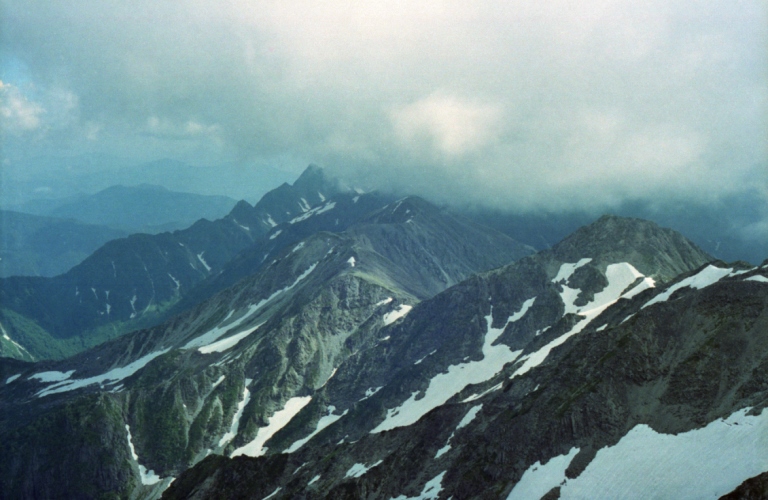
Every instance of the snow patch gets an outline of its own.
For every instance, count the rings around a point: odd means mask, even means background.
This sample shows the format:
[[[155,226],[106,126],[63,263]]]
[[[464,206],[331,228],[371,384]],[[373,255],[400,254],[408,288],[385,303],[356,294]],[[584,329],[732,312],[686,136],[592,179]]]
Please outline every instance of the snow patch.
[[[318,190],[318,195],[322,203],[326,201],[326,197],[320,192]]]
[[[305,242],[302,241],[292,249],[291,253],[294,253],[299,250],[305,246]],[[266,259],[266,256],[265,257]]]
[[[514,372],[510,378],[514,378],[524,374],[533,368],[541,364],[548,356],[552,349],[562,344],[574,335],[579,333],[594,319],[599,316],[602,312],[621,298],[634,296],[641,291],[653,286],[653,280],[644,279],[637,285],[622,295],[623,291],[640,277],[646,278],[630,264],[626,262],[608,265],[605,274],[608,284],[603,290],[595,294],[592,301],[584,306],[575,306],[574,302],[577,295],[560,293],[565,303],[566,312],[572,312],[583,317],[566,333],[550,342],[537,351],[524,355],[519,359],[525,362]],[[569,288],[563,285],[564,290]]]
[[[464,403],[471,402],[481,398],[490,393],[502,389],[503,383],[501,382],[497,384],[486,390],[481,393],[472,395],[460,402]]]
[[[162,480],[154,471],[148,470],[138,462],[139,458],[132,442],[132,438],[129,425],[127,423],[125,426],[127,433],[128,442],[132,457],[137,464],[140,472],[140,478],[143,485],[154,485]]]
[[[271,227],[275,227],[277,224],[273,219],[270,214],[267,214],[267,225],[268,223]]]
[[[162,350],[150,353],[132,362],[125,366],[113,369],[105,373],[84,379],[64,380],[53,385],[37,393],[38,398],[54,394],[73,390],[95,384],[114,383],[124,379],[134,374],[145,366],[153,359],[171,350],[167,348]],[[67,376],[67,379],[74,371],[73,369]]]
[[[327,212],[331,210],[336,207],[336,202],[332,202],[316,207],[293,219],[288,223],[293,224],[305,220],[315,215],[318,215]]]
[[[247,312],[239,319],[231,324],[224,326],[219,325],[202,335],[193,339],[183,346],[184,349],[196,348],[206,346],[217,340],[227,332],[241,325],[246,319],[250,318],[253,314],[279,295],[294,288],[300,282],[308,276],[316,267],[317,263],[312,265],[303,273],[290,285],[275,292],[255,305],[250,305]],[[235,311],[231,311],[222,323],[226,322],[232,315]]]
[[[37,379],[41,382],[46,383],[56,382],[60,382],[70,378],[73,373],[75,373],[75,370],[71,370],[66,372],[54,371],[50,371],[38,373],[32,375],[27,378],[29,380],[33,379]]]
[[[316,475],[308,482],[307,486],[311,485],[316,482],[320,479],[321,475]]]
[[[214,389],[224,381],[226,377],[225,375],[221,375],[212,385],[211,391],[212,390]]]
[[[362,401],[369,398],[379,391],[384,386],[380,386],[380,387],[366,389],[365,396],[358,401]]]
[[[473,406],[459,423],[456,428],[456,430],[463,428],[467,425],[476,417],[477,413],[481,410],[483,405],[479,404],[480,405]]]
[[[444,446],[438,450],[434,458],[437,459],[441,456],[449,451],[453,447],[450,445],[450,441],[453,436],[453,434],[452,434],[449,439],[445,446]]]
[[[314,431],[304,438],[293,443],[289,448],[285,450],[285,453],[293,453],[327,427],[339,420],[349,412],[346,409],[341,415],[334,415],[335,406],[328,406],[328,414],[320,418]]]
[[[682,288],[686,287],[702,289],[714,283],[727,276],[732,272],[731,268],[724,269],[709,265],[695,275],[689,277],[671,286],[666,290],[643,305],[641,309],[657,303],[667,301],[674,292]]]
[[[336,373],[338,369],[337,367],[334,367],[332,371],[329,376],[328,376],[324,382],[319,388],[321,388],[325,386],[328,382]]]
[[[402,304],[395,310],[386,313],[383,317],[384,326],[389,325],[408,314],[411,310],[413,306],[409,305]]]
[[[768,412],[764,410],[760,416],[746,416],[750,408],[744,408],[725,418],[709,423],[706,427],[672,435],[658,433],[645,424],[637,425],[615,445],[599,450],[593,460],[576,479],[568,479],[561,489],[561,498],[641,498],[716,499],[733,490],[745,480],[766,471],[768,467]]]
[[[360,197],[361,196],[357,196],[353,197],[353,203],[357,203]]]
[[[542,465],[540,461],[538,461],[526,470],[522,477],[514,487],[508,496],[506,500],[525,500],[542,497],[551,490],[562,483],[566,479],[565,472],[569,465],[580,449],[575,447],[570,450],[568,454],[551,458],[547,463]],[[611,496],[599,495],[591,498],[609,498]],[[642,498],[642,496],[631,496],[635,498]],[[649,477],[643,478],[647,481]]]
[[[231,457],[242,455],[256,457],[264,455],[268,449],[263,445],[277,432],[290,422],[293,417],[305,406],[312,400],[311,396],[295,397],[288,400],[283,409],[276,412],[273,416],[269,418],[268,425],[259,429],[255,438],[249,443],[237,449],[232,453]]]
[[[235,219],[233,217],[232,221],[238,226],[244,230],[248,232],[250,231],[250,228],[241,224]]]
[[[578,262],[574,263],[563,263],[560,268],[556,276],[552,279],[552,283],[557,283],[562,281],[567,283],[570,278],[575,271],[579,268],[583,266],[592,261],[592,258],[581,258]]]
[[[379,460],[371,465],[367,466],[361,463],[357,463],[352,466],[345,474],[345,478],[358,478],[364,475],[370,470],[375,467],[381,464],[384,460]]]
[[[274,497],[282,488],[281,487],[277,487],[273,492],[262,499],[263,500],[267,500]]]
[[[245,379],[245,382],[243,392],[243,397],[238,404],[237,409],[230,427],[229,431],[223,435],[218,444],[219,449],[225,446],[236,436],[239,429],[239,424],[245,407],[250,400],[250,392],[248,388],[253,379]]]
[[[353,256],[349,258],[347,262],[351,267],[355,267],[355,262],[356,264],[355,257]]]
[[[471,384],[477,384],[493,378],[503,369],[504,365],[517,359],[521,351],[513,351],[507,346],[503,344],[493,345],[503,332],[509,323],[516,321],[523,317],[535,301],[535,297],[525,301],[518,312],[512,315],[501,328],[492,328],[492,310],[485,318],[488,329],[482,347],[483,359],[479,361],[472,361],[448,367],[447,373],[440,373],[433,377],[422,398],[416,399],[418,391],[415,392],[397,408],[389,409],[383,422],[373,429],[370,433],[376,433],[395,428],[410,425],[414,423],[431,410],[442,405],[455,395]]]
[[[755,275],[745,279],[744,281],[752,281],[764,283],[768,283],[768,279],[764,276],[760,275]]]
[[[205,251],[204,251],[196,255],[198,259],[205,268],[206,270],[210,272],[211,268],[208,264],[203,257]]]
[[[436,352],[438,351],[436,350],[434,350],[429,353],[415,362],[414,361],[414,365],[417,365],[421,363],[422,361]]]
[[[176,289],[179,290],[181,285],[179,281],[172,275],[169,273],[167,273],[168,275],[176,285]]]
[[[392,297],[388,297],[388,298],[378,302],[375,304],[373,305],[376,307],[388,304],[392,302],[393,300],[393,298]]]
[[[235,346],[235,345],[258,329],[263,323],[244,331],[223,339],[198,348],[198,351],[203,354],[209,354],[213,352],[222,352]]]
[[[0,324],[0,332],[2,332],[3,338],[8,341],[12,343],[20,354],[22,350],[31,356],[31,355],[28,350],[12,339],[8,334],[4,328],[2,324]]]
[[[297,278],[292,284],[286,287],[275,292],[265,299],[263,299],[258,303],[254,306],[250,306],[255,311],[259,309],[281,294],[292,289],[300,282],[308,276],[316,267],[317,263],[313,264],[299,276]]]
[[[251,305],[248,311],[242,315],[239,319],[230,324],[223,326],[235,312],[234,309],[230,311],[220,324],[207,332],[189,341],[181,348],[188,349],[200,347],[210,344],[217,340],[227,332],[237,327],[250,317],[256,309],[255,306]]]
[[[135,308],[135,304],[137,300],[137,298],[136,294],[134,294],[130,301],[131,309],[132,307],[132,312],[130,316],[131,319],[135,318],[137,314],[137,312]]]
[[[276,231],[271,235],[269,237],[270,240],[272,240],[276,238],[282,233],[282,229]]]
[[[11,376],[6,379],[6,385],[11,383],[16,380],[21,376],[21,374],[18,374]]]

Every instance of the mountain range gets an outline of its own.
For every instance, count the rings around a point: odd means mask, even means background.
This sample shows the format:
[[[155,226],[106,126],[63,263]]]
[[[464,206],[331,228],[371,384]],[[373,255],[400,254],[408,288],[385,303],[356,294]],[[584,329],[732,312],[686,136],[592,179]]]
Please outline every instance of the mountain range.
[[[132,233],[158,233],[186,228],[201,218],[213,220],[223,217],[233,208],[237,201],[225,196],[210,196],[172,191],[160,186],[147,184],[141,184],[134,186],[114,185],[90,195],[81,194],[61,199],[32,201],[14,208],[21,212],[64,219],[72,219],[91,224],[106,226]]]
[[[0,280],[0,322],[17,344],[23,347],[27,360],[69,355],[135,328],[157,322],[169,308],[198,283],[219,272],[230,259],[257,241],[263,240],[275,225],[313,214],[321,209],[324,189],[330,196],[337,191],[335,181],[327,181],[319,169],[311,167],[292,185],[284,184],[268,194],[255,207],[241,200],[225,217],[212,221],[201,219],[187,229],[157,234],[135,234],[108,242],[79,264],[63,274],[51,278],[15,276]],[[0,353],[14,353],[17,348],[0,342]]]
[[[12,276],[45,276],[50,277],[65,272],[81,262],[108,241],[127,236],[125,231],[101,225],[91,224],[78,221],[33,215],[0,209],[0,278]]]
[[[240,201],[226,217],[169,234],[133,236],[109,243],[62,278],[14,278],[1,281],[3,353],[22,359],[21,350],[40,361],[0,358],[0,437],[6,457],[0,464],[0,498],[456,498],[719,498],[763,490],[768,466],[768,420],[762,411],[768,399],[768,266],[718,261],[677,232],[640,219],[604,215],[539,253],[501,233],[414,197],[399,198],[350,190],[312,166],[294,184],[278,187],[253,206]]]
[[[161,187],[143,184],[138,186],[113,186],[91,195],[80,194],[65,198],[32,200],[20,205],[11,205],[12,210],[0,210],[0,277],[19,276],[34,276],[51,277],[63,274],[82,261],[110,240],[122,238],[134,233],[159,233],[187,228],[201,218],[215,220],[225,216],[237,204],[235,200],[222,196],[206,196],[171,191]]]

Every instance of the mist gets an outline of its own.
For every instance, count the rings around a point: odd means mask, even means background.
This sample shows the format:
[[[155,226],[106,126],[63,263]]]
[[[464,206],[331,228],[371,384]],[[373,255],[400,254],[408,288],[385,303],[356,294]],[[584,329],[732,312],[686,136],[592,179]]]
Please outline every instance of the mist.
[[[3,1],[0,67],[4,171],[9,175],[35,155],[106,154],[141,162],[167,158],[218,169],[271,166],[296,175],[311,162],[364,186],[423,195],[441,203],[518,211],[557,210],[598,211],[636,201],[676,200],[707,205],[748,191],[764,206],[768,197],[768,126],[768,7],[764,1],[564,1],[406,2],[275,2],[69,1],[31,0],[23,2]],[[755,231],[766,231],[765,215],[751,220]]]

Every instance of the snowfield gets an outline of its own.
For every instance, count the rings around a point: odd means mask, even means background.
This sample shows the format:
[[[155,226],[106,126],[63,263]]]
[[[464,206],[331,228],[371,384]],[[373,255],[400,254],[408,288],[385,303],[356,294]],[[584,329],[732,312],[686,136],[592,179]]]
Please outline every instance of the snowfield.
[[[114,383],[124,379],[136,373],[155,358],[171,350],[167,348],[162,350],[150,353],[134,361],[123,367],[115,368],[103,374],[83,379],[75,379],[73,380],[68,378],[75,371],[67,372],[67,380],[63,380],[37,393],[37,397],[42,397],[54,394],[73,390],[95,384]]]
[[[418,392],[414,392],[410,398],[397,407],[388,410],[385,420],[370,432],[376,433],[402,426],[410,425],[414,423],[431,410],[446,403],[449,399],[469,385],[481,383],[493,377],[501,371],[504,365],[517,359],[521,351],[513,351],[507,346],[503,344],[493,345],[509,323],[516,321],[523,317],[535,301],[535,297],[525,301],[518,312],[512,315],[501,328],[492,328],[492,311],[485,319],[488,328],[482,349],[483,359],[479,361],[475,361],[449,366],[447,373],[439,373],[431,380],[430,384],[422,398],[417,399]]]
[[[380,460],[369,466],[359,463],[354,464],[345,474],[345,478],[358,478],[362,476],[370,470],[375,467],[381,464],[383,460]]]
[[[237,449],[232,453],[231,457],[242,455],[253,457],[263,456],[267,450],[263,445],[277,432],[290,422],[295,415],[311,401],[311,396],[305,397],[295,397],[288,400],[283,409],[276,412],[269,419],[268,425],[259,429],[255,438],[247,444]]]
[[[630,298],[655,285],[654,280],[646,277],[630,264],[626,262],[608,265],[605,274],[608,284],[603,290],[595,294],[591,302],[583,306],[576,306],[575,301],[581,291],[564,286],[560,296],[565,305],[565,312],[577,314],[584,317],[573,326],[571,330],[550,342],[535,352],[527,354],[520,358],[524,363],[514,372],[510,378],[514,378],[524,374],[544,361],[552,350],[583,330],[592,320],[599,316],[602,312],[621,298]],[[643,278],[643,280],[626,293],[621,293],[639,278]],[[574,266],[574,264],[563,264],[559,273],[570,276],[567,272],[562,272],[563,266]]]
[[[383,317],[383,321],[385,326],[389,325],[393,323],[399,319],[407,315],[411,310],[413,306],[403,304],[396,309],[387,313]]]
[[[333,406],[328,406],[328,414],[320,418],[314,431],[306,437],[295,442],[287,449],[286,448],[285,453],[293,453],[310,440],[316,435],[327,427],[340,419],[348,413],[348,410],[344,410],[343,414],[337,415],[332,414],[337,409]]]
[[[768,470],[768,410],[757,416],[746,415],[750,409],[745,407],[726,418],[711,422],[705,427],[674,435],[658,433],[645,424],[637,425],[615,445],[601,449],[582,473],[574,479],[567,479],[564,472],[579,449],[573,448],[569,454],[552,458],[543,466],[537,462],[526,471],[506,500],[537,498],[560,484],[560,499],[612,498],[715,499],[734,490],[745,480]]]
[[[223,352],[235,346],[235,345],[258,329],[263,323],[244,331],[226,338],[217,341],[199,348],[198,351],[204,354],[208,354],[214,352]]]
[[[695,275],[689,277],[671,286],[666,290],[652,299],[642,306],[643,309],[657,303],[667,301],[675,291],[685,287],[689,287],[698,289],[702,289],[710,285],[731,274],[733,270],[729,268],[724,269],[709,265]]]

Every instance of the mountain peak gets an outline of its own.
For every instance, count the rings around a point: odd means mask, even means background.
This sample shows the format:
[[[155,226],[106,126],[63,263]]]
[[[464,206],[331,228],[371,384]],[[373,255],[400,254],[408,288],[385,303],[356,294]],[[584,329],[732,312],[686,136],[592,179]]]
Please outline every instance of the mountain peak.
[[[297,188],[308,189],[321,189],[329,183],[329,179],[326,176],[323,168],[314,164],[310,164],[302,173],[292,186]]]
[[[248,220],[252,215],[254,208],[248,202],[244,200],[239,200],[236,204],[232,209],[229,214],[230,217],[234,217],[236,219],[240,218],[243,220]]]
[[[387,205],[368,217],[368,221],[380,224],[393,223],[404,223],[413,219],[415,215],[422,214],[422,215],[439,213],[440,209],[422,198],[415,196],[408,196]]]
[[[613,262],[619,257],[634,257],[633,261],[638,263],[638,269],[645,274],[666,281],[691,268],[696,268],[714,259],[678,232],[667,228],[660,227],[656,223],[641,219],[611,215],[604,215],[595,222],[581,228],[553,247],[553,252],[561,261],[574,262],[581,258],[588,257],[607,264]]]

